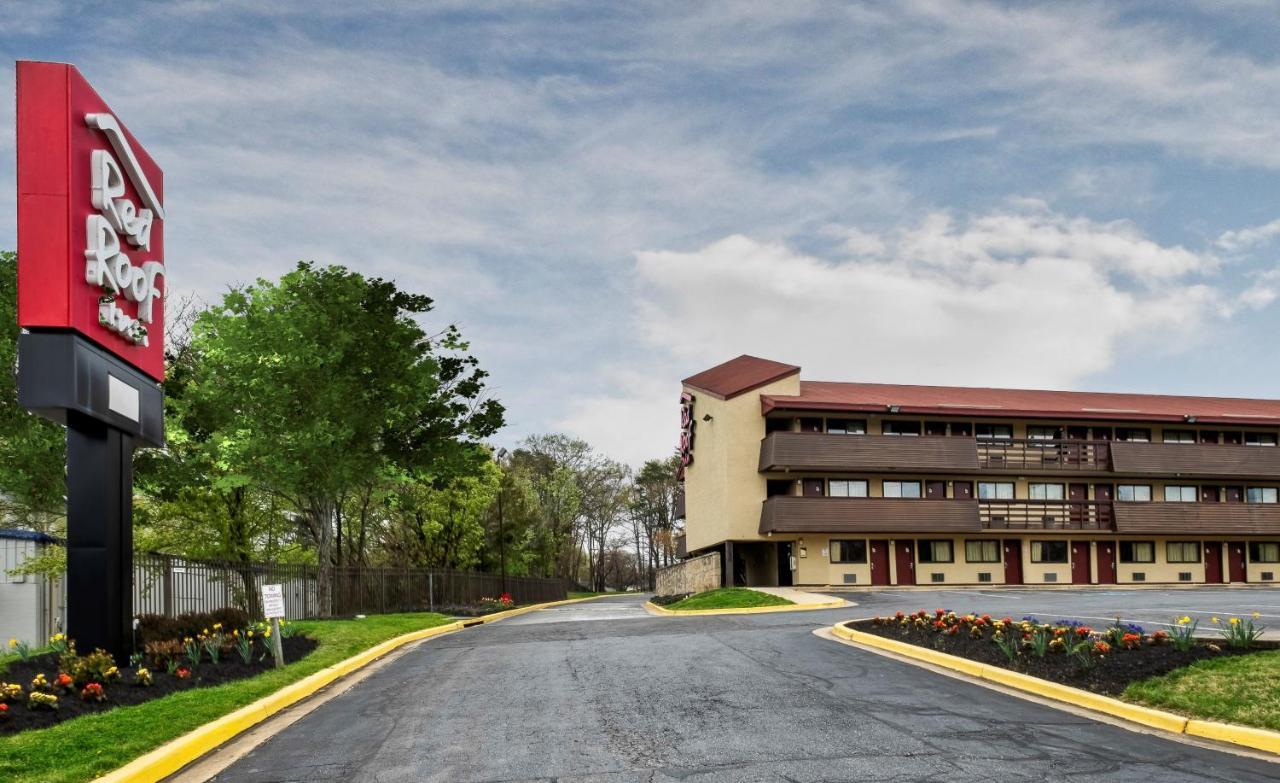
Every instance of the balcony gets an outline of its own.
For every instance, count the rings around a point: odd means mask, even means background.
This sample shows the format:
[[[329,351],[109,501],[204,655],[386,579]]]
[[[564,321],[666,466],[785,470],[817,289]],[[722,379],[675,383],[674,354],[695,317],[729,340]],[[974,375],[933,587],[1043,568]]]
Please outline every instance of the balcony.
[[[975,533],[981,531],[977,501],[880,498],[848,498],[777,496],[764,500],[759,530],[760,534],[802,532],[849,533]]]
[[[1111,463],[1109,443],[1101,441],[1035,440],[978,440],[976,444],[978,464],[984,470],[1006,470],[1018,472],[1065,471],[1073,472],[1108,471]]]
[[[1237,445],[1161,443],[1115,442],[1110,446],[1112,469],[1116,474],[1131,475],[1209,477],[1240,480],[1280,478],[1280,448]]]
[[[983,529],[998,530],[1075,531],[1089,530],[1108,531],[1113,529],[1112,502],[1012,500],[979,501],[979,518]]]
[[[1232,536],[1255,535],[1280,535],[1280,504],[1143,502],[1116,502],[1114,506],[1115,527],[1119,534],[1223,535]]]
[[[972,472],[980,467],[973,438],[879,436],[792,432],[774,432],[762,439],[759,463],[759,471],[876,472]]]

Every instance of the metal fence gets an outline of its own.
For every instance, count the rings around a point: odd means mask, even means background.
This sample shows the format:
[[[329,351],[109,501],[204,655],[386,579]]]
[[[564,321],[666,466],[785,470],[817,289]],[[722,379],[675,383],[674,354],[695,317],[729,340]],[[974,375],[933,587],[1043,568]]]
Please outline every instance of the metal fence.
[[[247,566],[217,561],[195,560],[160,554],[135,554],[134,614],[161,614],[169,616],[233,606],[253,611],[249,597],[259,594],[263,584],[282,584],[287,616],[295,618],[311,618],[321,616],[316,566],[254,563]],[[565,599],[568,593],[565,580],[507,576],[443,569],[342,567],[333,569],[332,614],[337,616],[405,611],[425,611],[473,606],[485,598],[498,598],[506,590],[518,605]]]

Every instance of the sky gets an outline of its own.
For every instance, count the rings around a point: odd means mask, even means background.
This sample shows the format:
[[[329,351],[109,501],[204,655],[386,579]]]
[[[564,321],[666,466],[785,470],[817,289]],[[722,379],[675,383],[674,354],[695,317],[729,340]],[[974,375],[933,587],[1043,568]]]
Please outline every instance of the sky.
[[[733,2],[260,2],[68,3],[0,0],[0,80],[12,91],[14,59],[75,63],[165,170],[168,294],[215,301],[228,287],[282,274],[300,260],[342,264],[435,298],[426,326],[459,325],[509,414],[496,443],[510,446],[531,433],[565,430],[632,465],[671,453],[677,436],[679,379],[743,353],[800,365],[808,379],[1280,397],[1280,186],[1280,17],[1270,0],[1092,3],[909,0],[893,3]],[[13,135],[0,132],[0,248],[15,247]],[[13,128],[13,100],[0,100],[0,128]]]

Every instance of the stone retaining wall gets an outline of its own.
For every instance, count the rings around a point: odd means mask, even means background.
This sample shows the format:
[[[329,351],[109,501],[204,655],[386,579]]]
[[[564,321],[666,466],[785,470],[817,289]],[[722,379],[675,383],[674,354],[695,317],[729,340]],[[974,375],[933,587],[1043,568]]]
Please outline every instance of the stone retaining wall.
[[[697,593],[721,587],[721,554],[719,551],[686,560],[674,565],[659,569],[656,576],[656,591],[658,596],[664,596]]]

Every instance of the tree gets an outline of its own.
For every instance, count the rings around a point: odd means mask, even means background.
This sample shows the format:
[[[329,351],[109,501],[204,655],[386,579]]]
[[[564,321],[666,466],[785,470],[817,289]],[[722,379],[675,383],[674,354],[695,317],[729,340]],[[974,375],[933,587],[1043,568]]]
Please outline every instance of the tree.
[[[680,459],[674,455],[664,460],[647,460],[634,479],[631,500],[631,518],[634,541],[638,559],[637,568],[648,589],[656,587],[656,571],[664,554],[669,556],[669,548],[665,543],[670,539],[674,524],[675,507],[680,485],[675,477]]]
[[[25,527],[45,532],[59,532],[65,521],[65,431],[62,426],[27,412],[18,403],[16,379],[18,328],[17,311],[17,255],[11,252],[0,252],[0,328],[4,329],[0,343],[0,387],[0,502],[6,515]]]
[[[303,262],[276,282],[263,280],[229,291],[217,305],[199,315],[193,328],[192,349],[198,357],[186,392],[193,416],[210,424],[205,437],[216,444],[219,466],[236,479],[257,482],[291,506],[303,534],[316,552],[317,596],[322,612],[330,612],[335,543],[346,501],[393,470],[426,478],[441,487],[480,470],[486,458],[476,443],[502,426],[503,406],[485,395],[484,373],[453,326],[432,337],[415,320],[433,309],[431,298],[398,290],[393,282],[366,277],[337,266],[322,267]]]

